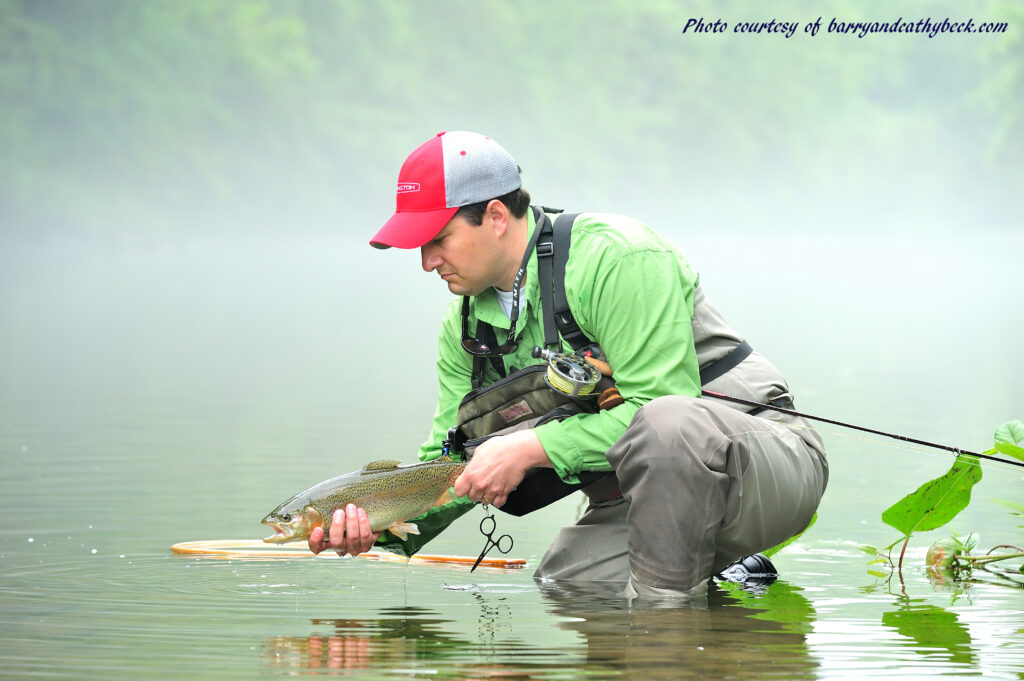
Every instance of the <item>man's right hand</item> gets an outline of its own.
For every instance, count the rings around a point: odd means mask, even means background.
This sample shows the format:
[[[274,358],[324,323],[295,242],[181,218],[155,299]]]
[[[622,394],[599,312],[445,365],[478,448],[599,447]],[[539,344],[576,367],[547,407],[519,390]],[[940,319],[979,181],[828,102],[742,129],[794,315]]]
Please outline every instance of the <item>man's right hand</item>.
[[[328,548],[335,550],[340,555],[357,555],[370,550],[380,533],[372,533],[369,520],[365,510],[349,503],[344,509],[340,508],[335,510],[332,516],[330,529],[326,537],[322,527],[317,527],[312,530],[308,543],[310,549],[315,555]]]

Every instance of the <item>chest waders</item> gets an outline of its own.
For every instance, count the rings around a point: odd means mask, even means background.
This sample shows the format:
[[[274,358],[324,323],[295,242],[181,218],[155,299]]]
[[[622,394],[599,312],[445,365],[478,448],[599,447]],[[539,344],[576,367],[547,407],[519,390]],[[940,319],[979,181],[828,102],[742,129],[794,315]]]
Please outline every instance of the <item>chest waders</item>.
[[[473,389],[462,400],[457,413],[456,426],[450,430],[444,445],[448,450],[469,459],[477,446],[491,437],[541,425],[545,423],[599,410],[597,395],[571,396],[549,386],[545,379],[548,364],[532,365],[507,375],[501,357],[474,357],[472,380]],[[600,348],[580,330],[569,307],[564,284],[566,265],[568,261],[573,223],[578,214],[560,214],[552,224],[546,213],[562,211],[532,207],[539,235],[536,244],[545,347],[560,352],[563,339],[578,354],[593,354],[601,358]],[[500,510],[516,516],[522,516],[613,475],[613,471],[579,471],[577,484],[565,482],[550,468],[534,468],[529,470],[520,485],[512,492]],[[740,364],[753,350],[746,341],[740,341],[728,354],[700,368],[701,385],[705,385],[722,376]],[[491,325],[480,321],[475,336],[489,344],[496,343],[496,335]],[[483,387],[483,374],[488,361],[501,378]]]

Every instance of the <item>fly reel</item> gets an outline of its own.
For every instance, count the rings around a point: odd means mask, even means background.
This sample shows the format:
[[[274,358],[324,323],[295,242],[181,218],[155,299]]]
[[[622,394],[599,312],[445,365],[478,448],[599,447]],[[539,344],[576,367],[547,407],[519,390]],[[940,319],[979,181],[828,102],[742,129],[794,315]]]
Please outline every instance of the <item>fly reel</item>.
[[[532,355],[536,358],[542,358],[548,361],[548,369],[544,377],[547,385],[554,390],[573,397],[585,397],[593,394],[597,382],[601,379],[601,374],[597,368],[583,357],[551,351],[538,346],[533,348]]]

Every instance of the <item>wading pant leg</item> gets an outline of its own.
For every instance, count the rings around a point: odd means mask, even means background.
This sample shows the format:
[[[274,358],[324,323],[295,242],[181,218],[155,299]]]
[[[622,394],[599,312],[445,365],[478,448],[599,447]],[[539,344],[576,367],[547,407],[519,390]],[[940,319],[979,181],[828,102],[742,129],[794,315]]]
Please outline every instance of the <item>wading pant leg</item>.
[[[561,528],[542,559],[534,575],[534,579],[544,581],[617,582],[620,586],[629,580],[629,559],[627,533],[627,516],[628,506],[622,497],[611,501],[591,505],[575,524]]]
[[[821,455],[785,426],[766,419],[750,416],[707,399],[672,396],[655,399],[639,410],[623,437],[606,454],[616,471],[622,492],[628,504],[627,523],[629,563],[633,578],[648,586],[688,591],[740,557],[773,547],[806,528],[819,504],[827,479]]]

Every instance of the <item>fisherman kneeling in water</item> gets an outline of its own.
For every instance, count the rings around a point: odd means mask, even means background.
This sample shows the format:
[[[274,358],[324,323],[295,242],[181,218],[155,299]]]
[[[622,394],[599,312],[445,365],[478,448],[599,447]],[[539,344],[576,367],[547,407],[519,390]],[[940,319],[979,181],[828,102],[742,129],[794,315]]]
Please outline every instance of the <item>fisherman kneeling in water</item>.
[[[448,132],[428,140],[410,155],[399,173],[396,212],[371,240],[373,247],[420,248],[423,270],[437,273],[457,297],[440,326],[438,369],[440,390],[430,438],[421,446],[420,459],[437,458],[467,394],[537,362],[532,349],[547,346],[567,352],[587,343],[603,352],[621,399],[608,408],[583,412],[485,440],[453,487],[462,498],[415,520],[424,534],[409,537],[405,552],[415,551],[476,501],[500,506],[537,492],[524,478],[539,468],[568,485],[600,479],[582,488],[591,503],[577,524],[561,529],[537,568],[536,579],[620,582],[629,596],[703,596],[709,578],[739,559],[779,544],[807,528],[825,489],[828,471],[822,440],[802,419],[770,410],[754,413],[702,396],[702,388],[757,402],[791,406],[790,392],[781,374],[734,331],[706,298],[697,275],[677,247],[639,221],[615,214],[583,213],[567,221],[570,236],[538,241],[538,233],[558,217],[554,210],[531,206],[516,161],[493,140],[471,132]],[[317,528],[309,547],[355,554],[398,539],[371,532],[364,512],[350,505],[344,519],[337,516],[328,538]],[[567,310],[556,323],[545,306],[541,278]]]

